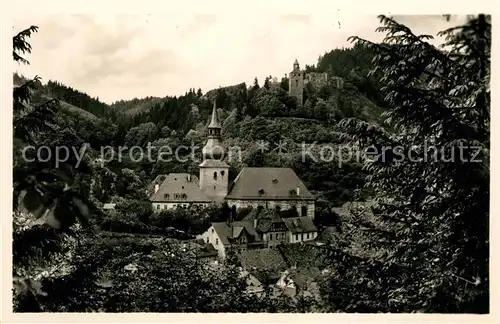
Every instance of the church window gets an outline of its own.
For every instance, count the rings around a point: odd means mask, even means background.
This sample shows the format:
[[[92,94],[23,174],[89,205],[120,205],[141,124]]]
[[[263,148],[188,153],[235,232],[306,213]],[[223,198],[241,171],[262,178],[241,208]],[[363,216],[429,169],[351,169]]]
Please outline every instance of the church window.
[[[212,227],[212,233],[214,233],[214,229]]]
[[[271,232],[269,235],[269,240],[272,240],[273,236]]]
[[[218,238],[216,238],[215,244],[218,245]]]
[[[221,171],[220,172],[221,176],[224,176],[225,175],[225,171],[223,170]]]
[[[217,172],[214,172],[213,178],[215,179],[213,180],[217,180]]]
[[[307,216],[307,208],[306,206],[302,206],[301,209],[301,216]]]

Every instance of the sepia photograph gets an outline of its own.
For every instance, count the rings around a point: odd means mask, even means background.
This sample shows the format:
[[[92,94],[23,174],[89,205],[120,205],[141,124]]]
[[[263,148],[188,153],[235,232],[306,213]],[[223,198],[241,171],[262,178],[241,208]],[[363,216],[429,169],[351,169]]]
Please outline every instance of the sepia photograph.
[[[336,11],[298,14],[270,10],[252,14],[241,11],[176,14],[152,10],[148,13],[36,13],[15,16],[9,29],[14,56],[6,63],[13,67],[12,128],[12,254],[12,313],[373,313],[490,314],[490,70],[492,19],[488,13],[468,14],[399,15],[384,13],[369,15]]]

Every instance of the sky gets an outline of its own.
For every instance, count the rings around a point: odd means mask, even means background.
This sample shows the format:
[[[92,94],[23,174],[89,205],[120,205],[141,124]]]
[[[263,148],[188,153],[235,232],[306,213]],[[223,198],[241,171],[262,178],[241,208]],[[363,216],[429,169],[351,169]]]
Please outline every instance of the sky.
[[[43,81],[56,80],[109,104],[115,101],[152,96],[159,97],[182,95],[191,88],[201,88],[204,93],[220,86],[227,86],[243,82],[251,84],[256,76],[262,84],[266,76],[271,75],[280,78],[291,70],[293,62],[296,58],[302,66],[316,64],[319,56],[333,49],[352,46],[346,39],[350,36],[355,35],[374,41],[380,41],[384,35],[374,31],[381,24],[375,15],[348,15],[339,10],[313,14],[281,13],[277,11],[262,12],[257,17],[241,11],[201,14],[191,13],[165,13],[157,12],[134,14],[38,14],[34,11],[13,17],[12,35],[32,25],[38,26],[40,30],[29,39],[33,52],[25,56],[30,62],[29,66],[16,65],[13,69],[28,77],[41,76]],[[396,20],[407,25],[416,33],[435,35],[439,31],[452,26],[463,20],[463,16],[454,16],[449,23],[440,15],[428,16],[394,16]]]

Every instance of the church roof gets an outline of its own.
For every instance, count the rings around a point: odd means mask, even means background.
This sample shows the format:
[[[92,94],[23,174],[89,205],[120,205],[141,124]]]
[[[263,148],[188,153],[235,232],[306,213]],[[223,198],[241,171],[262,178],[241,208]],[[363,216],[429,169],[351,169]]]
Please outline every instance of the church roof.
[[[271,200],[277,199],[300,200],[310,200],[314,198],[305,185],[292,169],[288,168],[270,168],[266,167],[260,168],[251,168],[243,168],[234,181],[229,193],[226,198],[231,199],[248,199]],[[299,187],[299,193],[295,192]]]
[[[213,109],[211,117],[211,121],[208,127],[211,128],[221,128],[221,124],[218,117],[217,113],[216,102],[214,101]]]
[[[165,180],[161,183],[158,192],[151,194],[150,200],[154,202],[211,202],[211,200],[205,196],[199,186],[199,181],[196,176],[185,173],[171,173],[165,176]]]

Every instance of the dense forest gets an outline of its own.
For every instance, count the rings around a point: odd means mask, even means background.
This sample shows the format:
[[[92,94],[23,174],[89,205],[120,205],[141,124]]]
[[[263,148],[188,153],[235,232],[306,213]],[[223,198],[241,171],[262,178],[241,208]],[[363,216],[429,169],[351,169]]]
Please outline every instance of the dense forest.
[[[303,106],[288,94],[288,80],[282,77],[278,87],[270,85],[271,76],[260,82],[257,77],[251,85],[243,83],[206,91],[191,89],[182,96],[150,97],[106,104],[87,94],[51,79],[44,84],[39,77],[32,80],[14,74],[14,220],[13,273],[16,290],[14,299],[15,311],[120,311],[359,312],[488,312],[488,277],[489,161],[489,91],[491,24],[489,15],[472,16],[465,25],[445,31],[447,51],[426,43],[427,36],[419,36],[389,17],[381,17],[381,31],[388,37],[380,44],[353,37],[354,47],[333,50],[320,56],[316,64],[306,66],[307,71],[328,72],[330,82],[321,88],[305,87]],[[209,222],[228,218],[226,207],[153,213],[145,189],[157,175],[175,172],[197,173],[199,161],[175,162],[138,160],[131,149],[115,155],[119,147],[153,147],[152,156],[158,156],[155,147],[203,146],[210,113],[215,100],[223,125],[222,136],[226,147],[241,147],[241,159],[230,163],[230,175],[233,179],[244,166],[291,167],[317,198],[315,221],[321,229],[334,224],[339,230],[339,238],[325,249],[327,264],[333,271],[321,284],[322,300],[290,300],[285,297],[243,295],[245,281],[238,276],[230,258],[220,269],[208,271],[171,239],[190,238],[206,229]],[[359,151],[361,146],[412,148],[425,140],[452,149],[458,142],[481,147],[481,163],[413,163],[393,160],[393,149],[363,161],[336,156],[328,161],[303,160],[300,144],[327,144]],[[62,164],[49,157],[43,162],[30,163],[21,152],[26,145],[56,147],[63,146],[80,148]],[[364,219],[362,215],[341,219],[331,209],[351,201],[378,200],[378,219]],[[39,29],[35,25],[14,36],[14,61],[23,64],[32,50],[28,40]],[[136,275],[120,271],[137,254],[151,275]],[[161,236],[156,242],[106,237],[107,231]],[[261,152],[255,142],[286,143],[284,151]],[[116,203],[116,211],[106,213],[101,207],[108,202]],[[102,147],[110,148],[114,158],[102,160]],[[334,77],[343,78],[343,87],[335,86]],[[199,296],[185,294],[196,286]],[[172,253],[162,253],[167,245]],[[152,281],[151,274],[162,280]]]

